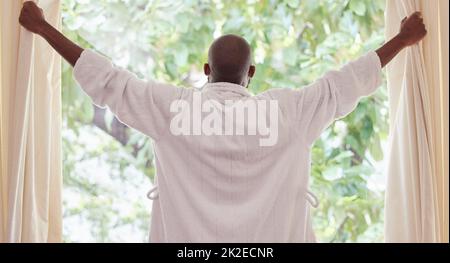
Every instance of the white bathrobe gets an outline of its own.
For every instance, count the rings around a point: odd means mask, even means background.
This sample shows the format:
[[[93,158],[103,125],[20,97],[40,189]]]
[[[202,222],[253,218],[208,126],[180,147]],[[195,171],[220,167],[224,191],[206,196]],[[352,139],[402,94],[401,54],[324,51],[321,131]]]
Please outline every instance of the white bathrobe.
[[[334,120],[345,116],[354,110],[360,98],[372,94],[381,83],[381,64],[376,52],[370,52],[359,59],[346,65],[339,70],[329,72],[311,85],[298,89],[273,89],[254,96],[250,95],[245,87],[228,83],[207,84],[202,91],[204,97],[220,101],[229,100],[278,100],[278,140],[274,146],[261,146],[257,136],[249,135],[222,136],[218,135],[176,136],[171,132],[170,125],[175,113],[169,111],[172,101],[181,99],[192,103],[194,90],[138,79],[134,74],[112,65],[108,59],[89,50],[85,50],[75,65],[74,74],[76,80],[97,106],[109,108],[124,123],[150,137],[154,140],[155,159],[157,175],[158,197],[153,202],[150,236],[150,242],[316,242],[311,226],[310,209],[312,198],[308,191],[311,157],[310,153],[313,143]]]

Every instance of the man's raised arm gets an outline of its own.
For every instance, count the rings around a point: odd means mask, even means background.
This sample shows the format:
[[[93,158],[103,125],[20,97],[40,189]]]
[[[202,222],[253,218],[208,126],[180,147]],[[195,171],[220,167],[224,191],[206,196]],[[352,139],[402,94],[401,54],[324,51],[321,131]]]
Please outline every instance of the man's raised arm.
[[[376,51],[380,59],[382,67],[385,67],[400,51],[406,47],[416,44],[426,36],[427,32],[420,12],[416,12],[408,17],[406,17],[402,20],[401,27],[399,34],[397,35]]]
[[[74,66],[83,51],[83,49],[73,42],[65,37],[65,36],[52,26],[46,21],[42,10],[35,3],[31,1],[26,1],[23,5],[19,19],[20,24],[28,30],[41,36],[69,63]]]
[[[307,133],[304,136],[306,141],[311,144],[321,135],[322,131],[330,125],[335,120],[344,117],[354,110],[361,98],[368,96],[374,93],[381,84],[382,68],[386,66],[402,49],[415,44],[424,38],[427,33],[420,13],[416,12],[403,20],[398,34],[376,51],[371,51],[358,59],[345,65],[338,70],[333,70],[328,72],[321,78],[312,84],[302,89],[293,97],[297,99],[299,107],[296,112],[301,112],[299,119],[299,129]]]
[[[140,80],[136,75],[122,68],[114,66],[109,59],[88,49],[83,49],[65,37],[49,24],[45,20],[42,10],[34,2],[25,2],[19,20],[22,26],[32,32],[40,35],[47,40],[52,47],[74,67],[73,74],[75,79],[79,85],[92,99],[94,104],[100,107],[108,107],[116,116],[119,120],[131,127],[157,140],[169,131],[170,119],[170,103],[181,96],[183,89],[153,81]]]

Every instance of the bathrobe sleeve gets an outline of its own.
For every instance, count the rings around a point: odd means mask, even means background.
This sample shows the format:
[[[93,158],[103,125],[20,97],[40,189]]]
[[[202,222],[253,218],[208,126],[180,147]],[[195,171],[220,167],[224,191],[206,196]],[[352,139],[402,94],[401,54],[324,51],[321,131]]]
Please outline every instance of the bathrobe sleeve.
[[[297,112],[296,117],[297,129],[300,129],[307,142],[311,144],[319,137],[323,130],[329,126],[335,120],[344,117],[353,111],[361,98],[373,94],[380,85],[382,80],[381,65],[378,55],[374,52],[370,52],[355,61],[348,63],[339,70],[329,72],[312,84],[301,89],[293,91],[295,100],[294,104]]]
[[[90,50],[87,49],[83,51],[74,68],[74,77],[81,87],[92,99],[95,105],[103,108],[108,107],[116,116],[120,121],[133,128],[151,137],[156,140],[169,130],[170,120],[170,105],[172,101],[180,98],[183,89],[172,86],[151,81],[146,82],[137,78],[133,73],[115,66],[106,58]]]

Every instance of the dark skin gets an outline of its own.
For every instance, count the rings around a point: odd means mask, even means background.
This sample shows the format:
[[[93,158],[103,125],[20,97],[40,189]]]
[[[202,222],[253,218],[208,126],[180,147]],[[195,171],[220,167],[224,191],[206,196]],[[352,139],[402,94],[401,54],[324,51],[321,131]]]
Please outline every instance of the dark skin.
[[[243,86],[248,86],[250,80],[253,76],[255,72],[255,66],[251,64],[251,47],[244,38],[234,35],[225,35],[214,41],[209,50],[208,55],[208,62],[204,66],[204,71],[208,78],[209,82],[228,82],[237,84]]]
[[[83,49],[73,42],[67,38],[61,33],[47,22],[44,17],[43,10],[38,7],[35,3],[31,1],[26,1],[23,5],[19,18],[19,23],[28,30],[43,37],[68,63],[74,66],[84,49]]]
[[[209,61],[204,66],[204,72],[208,77],[209,82],[229,82],[245,86],[247,86],[250,80],[255,74],[255,66],[251,64],[251,50],[249,45],[243,38],[233,35],[226,35],[216,40],[212,45],[209,52]],[[46,22],[43,12],[34,2],[28,1],[24,3],[19,19],[20,24],[28,30],[41,36],[73,67],[84,50],[66,37],[56,29]],[[399,52],[405,48],[418,43],[426,36],[427,32],[420,12],[416,12],[402,20],[400,32],[396,36],[386,43],[376,51],[380,59],[382,67],[385,67]]]

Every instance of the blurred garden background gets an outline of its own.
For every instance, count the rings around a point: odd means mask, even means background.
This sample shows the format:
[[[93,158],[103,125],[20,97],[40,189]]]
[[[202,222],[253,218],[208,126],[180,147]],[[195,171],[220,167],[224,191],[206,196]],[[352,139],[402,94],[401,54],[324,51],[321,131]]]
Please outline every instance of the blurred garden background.
[[[63,0],[63,25],[65,34],[86,48],[91,48],[111,58],[116,65],[126,68],[143,78],[154,79],[191,88],[200,88],[207,80],[202,74],[202,67],[207,58],[207,50],[214,38],[227,33],[239,34],[246,38],[253,48],[257,72],[249,89],[255,94],[273,88],[285,87],[299,89],[325,73],[378,47],[384,42],[384,0],[182,0]],[[151,187],[155,173],[151,140],[120,123],[109,111],[94,107],[91,101],[77,86],[73,79],[71,68],[63,63],[63,88],[64,220],[64,241],[69,242],[147,242],[151,212],[151,201],[145,197]],[[387,92],[384,84],[373,97],[363,99],[355,111],[344,119],[335,122],[316,143],[313,149],[312,189],[322,202],[314,212],[314,229],[320,242],[383,242],[384,172],[383,152],[387,142],[388,126]]]

